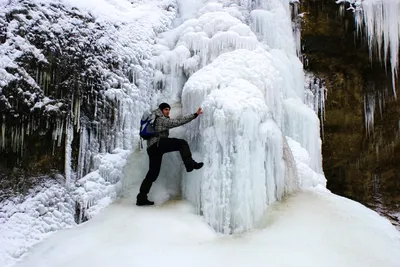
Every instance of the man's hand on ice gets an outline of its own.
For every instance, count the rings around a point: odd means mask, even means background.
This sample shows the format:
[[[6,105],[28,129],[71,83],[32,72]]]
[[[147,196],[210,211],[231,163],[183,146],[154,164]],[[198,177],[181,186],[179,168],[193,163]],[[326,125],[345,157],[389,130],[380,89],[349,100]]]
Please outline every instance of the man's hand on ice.
[[[203,108],[198,108],[197,112],[195,113],[198,115],[203,114],[202,109]]]

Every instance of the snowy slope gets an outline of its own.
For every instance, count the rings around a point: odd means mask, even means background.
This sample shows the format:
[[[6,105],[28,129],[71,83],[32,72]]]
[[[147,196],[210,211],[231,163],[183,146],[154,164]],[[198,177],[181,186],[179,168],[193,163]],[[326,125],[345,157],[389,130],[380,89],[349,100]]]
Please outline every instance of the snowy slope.
[[[190,204],[180,201],[171,201],[159,207],[144,208],[132,207],[131,203],[132,199],[113,204],[102,213],[83,225],[57,233],[41,244],[35,247],[32,251],[17,267],[33,266],[37,267],[90,266],[102,267],[111,266],[133,266],[137,267],[160,266],[228,266],[317,267],[323,266],[330,267],[380,266],[393,267],[400,267],[400,233],[385,219],[356,202],[336,196],[324,190],[315,189],[297,193],[286,200],[269,207],[255,230],[244,234],[229,236],[222,236],[214,232],[194,211]]]

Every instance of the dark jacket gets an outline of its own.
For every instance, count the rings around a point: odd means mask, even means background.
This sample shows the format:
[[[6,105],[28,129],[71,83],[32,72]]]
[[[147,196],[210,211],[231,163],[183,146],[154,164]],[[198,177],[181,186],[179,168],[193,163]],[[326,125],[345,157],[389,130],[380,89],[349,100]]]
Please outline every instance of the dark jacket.
[[[169,129],[177,127],[185,124],[191,121],[197,117],[197,114],[190,114],[180,118],[172,119],[168,117],[164,116],[164,115],[160,109],[156,110],[152,112],[157,116],[157,118],[155,122],[155,129],[157,133],[158,131],[158,136],[156,137],[150,138],[147,142],[147,148],[157,143],[160,137],[161,138],[168,138],[169,134]]]

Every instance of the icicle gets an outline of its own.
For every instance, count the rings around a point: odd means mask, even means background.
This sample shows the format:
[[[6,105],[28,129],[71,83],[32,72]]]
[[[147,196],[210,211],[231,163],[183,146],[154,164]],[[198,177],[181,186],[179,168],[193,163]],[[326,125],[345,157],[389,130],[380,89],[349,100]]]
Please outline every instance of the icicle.
[[[375,103],[375,95],[373,94],[366,94],[364,97],[364,117],[366,133],[369,135],[373,134],[374,132],[374,123]]]
[[[64,124],[65,120],[63,119],[62,118],[60,125],[59,123],[59,128],[57,140],[58,140],[57,146],[60,147],[61,145],[63,132],[64,128]]]
[[[80,137],[79,154],[78,158],[77,175],[77,179],[80,179],[85,173],[84,174],[85,166],[85,158],[87,150],[87,131],[85,126],[83,126],[80,131]]]
[[[1,130],[2,130],[1,135],[1,150],[3,150],[4,151],[6,147],[6,141],[5,136],[6,130],[5,115],[3,115],[2,125]]]
[[[400,32],[400,0],[387,0],[383,1],[367,0],[354,2],[361,2],[361,8],[359,8],[355,20],[359,28],[364,25],[367,34],[370,52],[370,56],[376,55],[380,61],[385,63],[389,60],[391,68],[393,93],[396,99],[396,77],[398,77],[399,67]],[[383,49],[383,56],[381,53],[381,49]]]
[[[72,122],[70,118],[68,118],[67,121],[66,127],[65,146],[65,167],[64,165],[65,171],[66,187],[68,188],[69,187],[71,183],[72,169],[71,163],[72,159],[71,160],[72,152],[72,143],[74,130],[73,132],[73,126]]]
[[[299,14],[299,7],[300,3],[296,1],[291,1],[291,8],[292,22],[292,26],[293,36],[295,41],[296,47],[296,53],[299,58],[301,58],[301,30],[302,20],[303,14]]]
[[[20,137],[21,135],[20,146],[20,153],[21,159],[24,155],[24,139],[25,131],[24,124],[21,124]]]
[[[30,135],[31,121],[31,119],[29,119],[27,125],[25,134],[28,136]]]
[[[79,96],[75,98],[74,107],[74,124],[76,127],[76,131],[79,132],[80,128],[80,116],[81,104],[81,100]]]
[[[96,93],[95,97],[95,101],[94,99],[95,103],[94,114],[94,119],[98,118],[97,117],[98,102],[98,98],[97,100],[98,97]]]

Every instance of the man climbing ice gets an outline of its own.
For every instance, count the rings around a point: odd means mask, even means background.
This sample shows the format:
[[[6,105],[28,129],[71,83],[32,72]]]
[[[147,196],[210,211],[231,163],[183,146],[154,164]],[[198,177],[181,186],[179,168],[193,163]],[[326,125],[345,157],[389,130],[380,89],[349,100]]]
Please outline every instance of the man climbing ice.
[[[165,103],[161,103],[158,109],[153,112],[155,118],[153,126],[156,133],[147,140],[147,152],[149,156],[149,170],[141,185],[139,194],[137,196],[137,201],[136,205],[141,206],[154,204],[154,202],[148,200],[147,194],[148,194],[153,183],[157,178],[159,174],[161,166],[163,154],[175,151],[179,151],[187,172],[191,172],[195,169],[199,169],[203,166],[202,162],[198,163],[194,161],[188,144],[184,139],[168,138],[169,134],[169,129],[177,127],[188,123],[198,117],[198,115],[202,114],[202,110],[200,107],[196,113],[185,116],[181,118],[171,119],[169,116],[171,108],[169,104]]]

